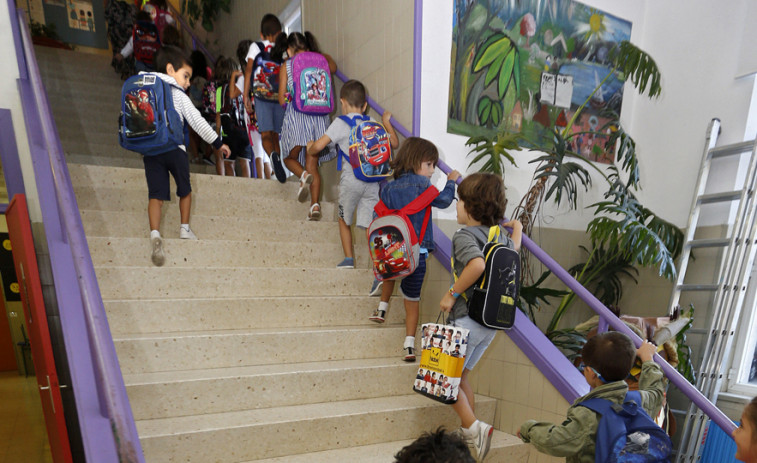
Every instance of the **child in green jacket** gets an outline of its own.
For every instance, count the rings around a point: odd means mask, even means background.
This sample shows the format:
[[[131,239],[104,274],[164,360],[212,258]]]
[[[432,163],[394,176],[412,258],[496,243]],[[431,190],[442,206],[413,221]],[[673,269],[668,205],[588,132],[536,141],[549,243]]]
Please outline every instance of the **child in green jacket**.
[[[657,416],[663,403],[664,391],[662,370],[652,359],[656,349],[655,345],[645,341],[637,351],[628,335],[618,332],[607,332],[589,339],[582,350],[584,376],[591,389],[589,393],[577,399],[568,410],[566,420],[559,425],[547,422],[525,421],[517,434],[524,442],[533,444],[540,452],[559,457],[565,457],[567,463],[594,463],[596,435],[600,417],[596,412],[578,404],[590,398],[600,398],[609,400],[622,405],[629,387],[624,380],[629,374],[637,354],[643,362],[639,385],[643,408],[651,416]]]

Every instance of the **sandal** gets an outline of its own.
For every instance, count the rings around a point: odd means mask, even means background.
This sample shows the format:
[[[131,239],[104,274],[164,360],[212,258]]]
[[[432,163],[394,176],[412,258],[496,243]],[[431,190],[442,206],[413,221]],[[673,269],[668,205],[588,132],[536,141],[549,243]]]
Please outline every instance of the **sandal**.
[[[304,202],[307,200],[309,193],[309,186],[313,180],[313,176],[309,173],[304,170],[300,178],[300,186],[298,192],[297,198],[299,202]]]
[[[317,221],[321,219],[321,212],[319,203],[315,203],[313,204],[312,204],[309,210],[308,219],[310,221]]]

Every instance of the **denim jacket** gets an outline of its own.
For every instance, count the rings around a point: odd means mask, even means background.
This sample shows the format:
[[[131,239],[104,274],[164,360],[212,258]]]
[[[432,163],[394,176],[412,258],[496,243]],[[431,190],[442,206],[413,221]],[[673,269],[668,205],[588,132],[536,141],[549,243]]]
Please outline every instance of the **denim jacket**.
[[[389,209],[400,209],[422,194],[431,184],[429,178],[407,171],[395,180],[387,183],[381,190],[380,198]],[[448,207],[454,199],[455,191],[455,182],[448,180],[444,188],[436,199],[430,205],[442,209]],[[429,252],[434,250],[433,229],[430,217],[424,237],[418,237],[421,248],[426,248]],[[416,233],[419,234],[422,227],[425,210],[409,216]]]

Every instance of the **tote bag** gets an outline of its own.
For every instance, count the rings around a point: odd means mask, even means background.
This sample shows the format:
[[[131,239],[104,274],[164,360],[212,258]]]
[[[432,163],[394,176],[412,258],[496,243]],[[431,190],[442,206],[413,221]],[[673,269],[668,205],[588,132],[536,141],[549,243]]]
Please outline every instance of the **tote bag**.
[[[420,367],[416,374],[413,387],[415,391],[432,399],[444,403],[451,404],[457,401],[461,376],[463,368],[469,333],[468,329],[448,324],[428,323],[422,325],[421,356]]]

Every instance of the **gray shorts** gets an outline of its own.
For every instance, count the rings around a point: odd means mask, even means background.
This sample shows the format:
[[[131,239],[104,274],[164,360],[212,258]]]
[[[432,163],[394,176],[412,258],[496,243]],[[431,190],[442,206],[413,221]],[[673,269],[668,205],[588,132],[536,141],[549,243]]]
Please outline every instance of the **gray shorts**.
[[[349,173],[342,172],[339,185],[339,194],[338,217],[344,220],[347,225],[352,225],[352,218],[356,215],[355,226],[363,228],[368,228],[373,219],[374,207],[379,201],[379,182],[364,182],[357,179]],[[342,168],[350,169],[349,164]]]

